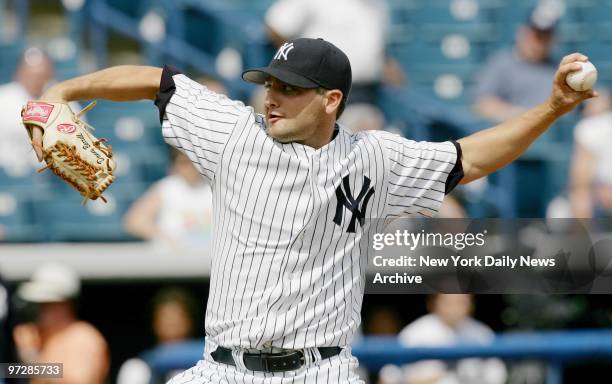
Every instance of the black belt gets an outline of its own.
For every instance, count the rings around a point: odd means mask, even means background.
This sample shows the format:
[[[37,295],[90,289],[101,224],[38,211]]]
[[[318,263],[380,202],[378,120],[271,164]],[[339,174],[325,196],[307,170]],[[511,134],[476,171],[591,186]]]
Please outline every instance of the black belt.
[[[243,353],[243,358],[244,366],[249,370],[253,371],[276,372],[282,372],[296,370],[304,365],[304,354],[303,350],[288,350],[288,351],[277,353]],[[226,348],[219,346],[211,353],[211,357],[217,362],[229,365],[236,366],[231,349]],[[326,359],[338,355],[343,348],[338,347],[319,347],[318,350],[322,359]]]

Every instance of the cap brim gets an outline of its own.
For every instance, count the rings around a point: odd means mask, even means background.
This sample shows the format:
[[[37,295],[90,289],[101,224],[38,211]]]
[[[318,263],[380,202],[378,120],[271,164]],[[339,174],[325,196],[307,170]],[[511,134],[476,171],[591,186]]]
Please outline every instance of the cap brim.
[[[555,31],[556,30],[556,26],[540,26],[533,24],[528,24],[530,28],[531,28],[537,32],[544,33],[548,33],[553,34]]]
[[[32,282],[26,282],[20,286],[18,290],[18,294],[23,300],[34,303],[47,303],[62,302],[70,299],[70,295],[63,294],[55,291],[46,286]]]
[[[310,89],[311,88],[318,88],[320,85],[305,77],[285,69],[266,67],[251,69],[242,72],[242,77],[245,81],[258,84],[262,84],[271,77],[274,77],[284,83],[297,87]]]

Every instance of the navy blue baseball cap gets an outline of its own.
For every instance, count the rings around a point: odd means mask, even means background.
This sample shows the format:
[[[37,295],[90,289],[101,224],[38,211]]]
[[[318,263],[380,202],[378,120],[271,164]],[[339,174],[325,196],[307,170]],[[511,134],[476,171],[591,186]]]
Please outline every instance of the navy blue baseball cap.
[[[286,42],[280,47],[267,67],[256,68],[247,70],[242,73],[242,77],[245,81],[262,84],[271,77],[293,86],[309,89],[315,88],[336,89],[342,91],[344,100],[346,100],[351,89],[352,77],[351,67],[348,57],[337,47],[329,42],[322,39],[300,38]]]

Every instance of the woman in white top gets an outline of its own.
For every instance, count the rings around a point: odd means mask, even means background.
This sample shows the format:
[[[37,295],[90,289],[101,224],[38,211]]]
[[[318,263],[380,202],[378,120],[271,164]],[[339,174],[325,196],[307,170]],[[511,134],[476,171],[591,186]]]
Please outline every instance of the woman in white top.
[[[169,175],[154,184],[146,193],[131,206],[124,218],[124,224],[127,231],[136,237],[154,242],[155,247],[164,251],[189,250],[200,250],[208,246],[211,232],[212,208],[212,194],[210,186],[198,172],[186,155],[173,149],[172,156],[172,163]]]
[[[573,214],[577,218],[608,217],[612,216],[612,159],[612,153],[610,149],[612,145],[612,98],[609,92],[600,91],[600,97],[597,103],[588,103],[585,110],[586,117],[579,122],[574,133],[575,137],[570,178],[570,198]]]

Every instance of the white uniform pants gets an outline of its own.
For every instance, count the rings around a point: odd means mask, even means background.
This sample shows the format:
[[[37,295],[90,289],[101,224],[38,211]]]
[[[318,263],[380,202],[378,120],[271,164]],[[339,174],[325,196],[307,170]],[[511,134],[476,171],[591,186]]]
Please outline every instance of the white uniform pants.
[[[351,355],[350,348],[345,348],[337,355],[328,359],[321,360],[311,354],[305,358],[306,362],[300,369],[293,371],[274,373],[251,371],[245,369],[215,362],[209,354],[216,349],[216,345],[207,339],[205,348],[204,359],[199,361],[197,365],[173,377],[167,384],[273,384],[315,384],[319,383],[340,384],[364,384],[355,371],[358,365],[357,359]]]

